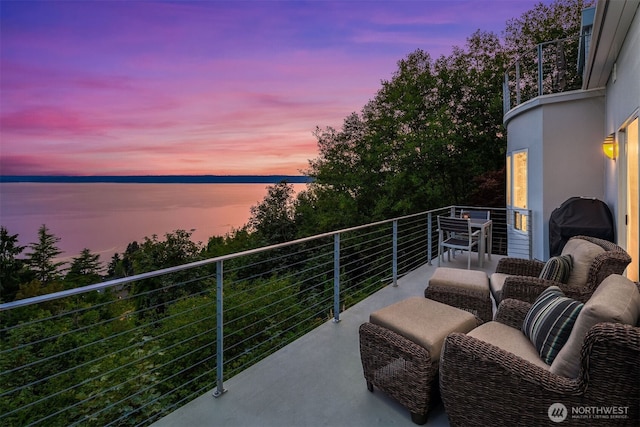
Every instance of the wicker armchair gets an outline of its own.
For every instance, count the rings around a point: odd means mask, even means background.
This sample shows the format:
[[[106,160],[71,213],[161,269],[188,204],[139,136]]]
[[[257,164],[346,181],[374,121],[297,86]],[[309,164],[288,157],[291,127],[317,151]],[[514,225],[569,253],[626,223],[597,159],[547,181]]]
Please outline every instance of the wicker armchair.
[[[580,360],[581,366],[578,378],[569,378],[555,374],[544,368],[493,345],[468,335],[458,333],[450,334],[445,341],[440,363],[440,386],[441,394],[451,426],[572,425],[592,426],[637,425],[640,415],[640,325],[633,326],[616,323],[598,323],[590,329],[584,340]],[[520,327],[531,304],[509,298],[501,303],[495,321],[516,328]],[[591,408],[602,408],[606,411],[615,410],[617,416],[606,419],[588,416],[589,411],[597,411]],[[567,418],[561,423],[552,422],[552,415],[562,415]],[[562,404],[564,412],[554,413],[555,404]]]
[[[514,258],[502,258],[498,263],[495,274],[491,276],[491,287],[494,297],[498,303],[502,300],[511,298],[529,302],[535,301],[542,291],[550,286],[559,286],[567,296],[584,302],[591,296],[598,285],[607,277],[612,274],[622,274],[627,266],[631,262],[631,258],[624,249],[609,241],[587,236],[574,236],[570,240],[581,239],[602,247],[605,251],[594,258],[590,266],[586,282],[581,285],[570,285],[538,278],[545,264],[543,261]]]

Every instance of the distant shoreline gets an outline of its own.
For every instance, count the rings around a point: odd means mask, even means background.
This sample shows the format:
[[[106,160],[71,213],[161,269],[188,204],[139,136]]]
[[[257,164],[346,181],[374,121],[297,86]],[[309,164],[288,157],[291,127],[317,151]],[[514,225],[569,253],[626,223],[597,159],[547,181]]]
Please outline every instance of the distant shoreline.
[[[155,183],[164,184],[168,183],[203,184],[219,183],[232,184],[276,184],[284,181],[288,183],[296,184],[313,182],[313,178],[305,176],[295,175],[146,175],[138,176],[134,175],[124,176],[52,176],[30,175],[21,176],[17,175],[2,175],[0,178],[0,183],[141,183],[150,184]]]

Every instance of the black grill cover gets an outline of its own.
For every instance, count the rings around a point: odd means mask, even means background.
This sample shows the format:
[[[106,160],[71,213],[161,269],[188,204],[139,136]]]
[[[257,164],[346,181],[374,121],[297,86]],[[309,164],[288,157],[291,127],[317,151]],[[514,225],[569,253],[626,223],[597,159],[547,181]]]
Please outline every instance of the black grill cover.
[[[612,213],[606,204],[599,200],[592,198],[572,197],[567,200],[558,208],[553,211],[550,217],[549,224],[549,234],[550,256],[555,256],[560,255],[562,250],[569,238],[578,235],[584,235],[599,238],[613,242],[615,238],[614,233],[614,225]]]

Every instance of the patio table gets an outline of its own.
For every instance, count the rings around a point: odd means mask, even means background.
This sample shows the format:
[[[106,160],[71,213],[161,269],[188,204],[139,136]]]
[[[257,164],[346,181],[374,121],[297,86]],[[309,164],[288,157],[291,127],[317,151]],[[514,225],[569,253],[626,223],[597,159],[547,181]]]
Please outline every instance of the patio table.
[[[491,260],[492,244],[492,219],[484,220],[476,218],[471,218],[471,222],[470,222],[472,229],[481,229],[478,252],[479,250],[479,265],[481,269],[483,267],[485,251],[487,255],[489,260]]]

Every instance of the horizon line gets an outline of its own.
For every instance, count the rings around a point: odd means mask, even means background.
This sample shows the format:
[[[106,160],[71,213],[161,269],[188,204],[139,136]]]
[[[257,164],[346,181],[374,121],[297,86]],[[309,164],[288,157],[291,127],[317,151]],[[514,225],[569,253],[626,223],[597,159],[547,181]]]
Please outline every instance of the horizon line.
[[[308,183],[313,182],[313,178],[303,175],[94,175],[90,176],[70,175],[0,175],[0,183],[222,183],[275,184],[283,182],[292,183]]]

